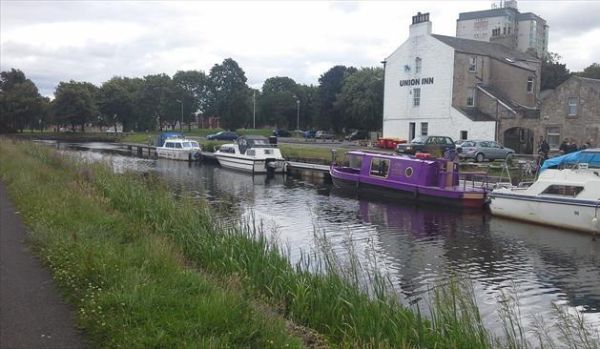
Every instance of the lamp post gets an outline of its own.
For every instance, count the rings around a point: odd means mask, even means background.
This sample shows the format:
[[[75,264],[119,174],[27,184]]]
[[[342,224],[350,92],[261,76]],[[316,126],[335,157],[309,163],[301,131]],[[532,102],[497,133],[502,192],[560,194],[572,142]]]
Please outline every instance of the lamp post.
[[[296,100],[297,108],[297,126],[296,130],[300,130],[299,125],[299,116],[300,104],[300,100],[298,99]]]
[[[182,131],[183,121],[183,101],[181,100],[176,100],[179,104],[180,102],[181,108],[181,116],[180,131]]]

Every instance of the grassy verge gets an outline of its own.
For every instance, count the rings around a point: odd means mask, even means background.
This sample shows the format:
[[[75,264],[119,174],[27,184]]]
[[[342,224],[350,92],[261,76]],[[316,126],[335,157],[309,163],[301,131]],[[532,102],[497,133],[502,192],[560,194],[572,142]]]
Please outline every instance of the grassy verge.
[[[112,206],[110,198],[103,196],[96,186],[109,185],[115,178],[105,170],[95,171],[78,167],[39,147],[22,147],[0,142],[0,176],[8,185],[11,195],[31,230],[29,239],[36,252],[53,271],[55,279],[77,311],[79,324],[97,347],[125,347],[129,348],[168,347],[172,348],[225,347],[302,347],[302,341],[290,334],[281,318],[263,311],[240,288],[235,278],[215,278],[198,269],[193,268],[168,236],[154,233],[171,229],[157,220],[152,210],[143,213],[147,219],[136,219]],[[177,214],[177,204],[168,199],[155,212]],[[208,234],[206,224],[198,224],[195,230],[196,234]],[[200,220],[208,222],[204,212],[199,209]],[[121,177],[123,184],[132,178]],[[138,185],[133,190],[142,189]]]
[[[121,142],[128,143],[148,143],[149,137],[153,143],[159,133],[158,131],[154,131],[149,133],[143,132],[138,132],[125,135],[121,138]],[[221,129],[194,129],[188,130],[185,127],[182,132],[187,136],[194,137],[206,137],[207,135],[216,133],[223,130]],[[241,135],[255,135],[270,136],[274,130],[268,129],[239,129],[235,131]],[[178,132],[180,130],[177,129],[172,131]]]
[[[321,250],[305,254],[299,263],[292,267],[283,253],[262,235],[260,227],[250,221],[235,227],[223,227],[213,219],[207,207],[185,198],[175,199],[162,182],[153,176],[115,175],[105,167],[74,164],[39,146],[0,143],[0,176],[8,185],[13,198],[32,229],[32,240],[39,254],[52,267],[56,279],[78,309],[81,324],[100,347],[296,347],[302,344],[285,326],[280,316],[323,334],[326,343],[336,347],[409,348],[490,348],[499,343],[486,332],[471,294],[454,285],[438,289],[429,321],[398,303],[387,279],[378,274],[363,273],[356,258],[340,262],[324,238]]]

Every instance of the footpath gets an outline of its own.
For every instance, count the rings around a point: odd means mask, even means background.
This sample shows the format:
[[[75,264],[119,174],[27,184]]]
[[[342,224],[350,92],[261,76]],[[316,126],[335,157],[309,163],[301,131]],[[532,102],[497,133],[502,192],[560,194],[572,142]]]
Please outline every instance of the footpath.
[[[26,230],[20,217],[9,200],[5,185],[0,182],[0,349],[33,348],[65,349],[86,347],[83,335],[75,327],[75,320],[72,309],[62,299],[49,271],[31,253],[25,244]]]

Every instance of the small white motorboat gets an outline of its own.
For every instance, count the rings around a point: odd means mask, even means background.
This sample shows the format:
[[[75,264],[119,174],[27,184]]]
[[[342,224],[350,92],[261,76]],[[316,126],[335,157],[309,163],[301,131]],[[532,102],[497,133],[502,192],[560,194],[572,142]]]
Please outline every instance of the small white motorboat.
[[[595,234],[600,234],[600,149],[589,149],[547,160],[544,164],[536,181],[528,187],[524,188],[515,187],[494,189],[490,194],[490,209],[492,214],[535,223],[588,232]]]
[[[190,161],[198,160],[201,156],[201,148],[198,142],[184,137],[179,133],[164,133],[159,136],[156,146],[156,152],[158,157],[177,160]]]
[[[215,152],[215,156],[222,167],[254,173],[282,173],[284,169],[285,160],[282,156],[280,151],[276,146],[269,143],[267,137],[257,136],[242,136],[237,139],[235,143],[221,145]]]

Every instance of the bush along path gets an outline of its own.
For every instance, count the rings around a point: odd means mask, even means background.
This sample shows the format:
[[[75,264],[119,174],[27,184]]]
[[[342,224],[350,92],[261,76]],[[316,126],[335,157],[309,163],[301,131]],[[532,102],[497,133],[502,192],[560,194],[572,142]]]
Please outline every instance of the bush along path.
[[[282,348],[287,347],[429,348],[456,348],[527,347],[519,337],[503,343],[485,330],[472,294],[456,283],[436,291],[428,321],[418,313],[399,304],[386,279],[380,275],[366,275],[368,288],[364,287],[356,260],[350,260],[350,269],[342,268],[324,238],[324,246],[320,253],[305,254],[298,265],[291,265],[283,253],[262,235],[261,229],[250,222],[234,227],[224,227],[212,218],[208,207],[189,198],[173,196],[161,180],[152,175],[115,175],[108,168],[71,162],[44,147],[25,144],[15,145],[0,141],[0,178],[6,183],[32,232],[32,246],[53,271],[55,279],[77,310],[77,320],[94,345],[101,347],[220,347]]]

